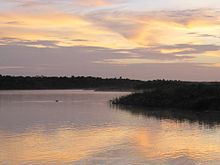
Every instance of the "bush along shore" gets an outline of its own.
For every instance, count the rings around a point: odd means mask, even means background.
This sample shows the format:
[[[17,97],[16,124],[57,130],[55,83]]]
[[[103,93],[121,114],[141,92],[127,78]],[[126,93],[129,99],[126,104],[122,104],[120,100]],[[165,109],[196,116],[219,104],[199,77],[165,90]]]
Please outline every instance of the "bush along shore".
[[[168,83],[167,81],[159,83],[161,85],[152,88],[148,88],[149,86],[141,91],[143,92],[133,93],[129,95],[114,99],[112,102],[113,104],[127,106],[134,106],[152,108],[170,108],[186,110],[207,111],[220,111],[220,87],[219,83],[183,83],[185,82]]]

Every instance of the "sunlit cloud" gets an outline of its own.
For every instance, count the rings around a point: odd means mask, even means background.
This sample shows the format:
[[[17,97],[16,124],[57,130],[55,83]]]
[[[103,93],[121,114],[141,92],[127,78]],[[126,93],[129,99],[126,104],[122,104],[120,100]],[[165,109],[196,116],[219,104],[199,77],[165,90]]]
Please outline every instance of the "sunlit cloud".
[[[207,65],[205,66],[212,67],[216,67],[220,68],[220,63],[213,63],[215,64]]]
[[[123,65],[136,64],[156,64],[154,63],[161,64],[167,64],[178,63],[182,63],[183,61],[184,60],[179,61],[181,60],[153,60],[141,58],[125,58],[121,59],[105,59],[102,61],[95,61],[94,63],[100,64],[98,63],[111,64]]]
[[[211,32],[217,35],[219,28],[219,13],[213,11],[203,9],[205,10],[196,10],[172,11],[145,12],[128,12],[124,11],[120,12],[104,12],[95,14],[92,18],[96,21],[102,25],[114,30],[122,35],[128,39],[136,43],[140,46],[144,46],[162,44],[190,44],[188,43],[199,44],[206,43],[205,39],[193,36],[187,34],[194,32]]]
[[[205,55],[211,57],[219,57],[220,59],[220,50],[216,50],[218,51],[209,51],[205,52]]]
[[[1,14],[0,18],[1,26],[0,28],[2,32],[1,35],[2,38],[17,38],[21,40],[28,40],[32,41],[41,40],[54,40],[58,41],[56,45],[63,46],[74,46],[78,45],[91,46],[96,46],[114,48],[124,48],[133,47],[132,43],[119,34],[109,30],[104,27],[98,26],[94,24],[94,23],[87,19],[82,16],[70,14],[55,12],[56,13],[51,13],[35,14],[27,15],[24,13],[19,13],[15,14],[7,13]],[[14,21],[14,24],[7,24],[4,22],[10,22]]]
[[[176,53],[180,53],[186,51],[193,51],[193,49],[191,48],[184,48],[180,49],[162,49],[159,51],[163,54]]]
[[[90,6],[99,7],[108,6],[114,4],[110,1],[106,0],[92,0],[94,1],[86,0],[83,0],[79,1],[74,1],[73,4],[81,7],[92,7]]]
[[[191,11],[186,11],[170,12],[166,11],[154,12],[143,12],[139,13],[133,12],[130,13],[125,11],[119,12],[109,11],[99,12],[99,11],[86,14],[67,13],[54,11],[48,12],[44,12],[39,14],[30,13],[30,15],[20,12],[13,14],[9,12],[3,12],[0,17],[1,29],[2,32],[1,37],[9,38],[17,38],[25,40],[58,40],[60,46],[74,46],[80,44],[86,46],[96,46],[112,48],[129,48],[148,47],[154,45],[194,44],[212,44],[212,40],[199,36],[191,35],[197,33],[208,33],[211,31],[213,36],[218,34],[220,28],[219,21],[219,15],[209,10],[193,10]],[[74,43],[75,38],[76,39],[91,41],[96,41],[94,42]],[[178,17],[174,16],[177,14],[181,16]]]

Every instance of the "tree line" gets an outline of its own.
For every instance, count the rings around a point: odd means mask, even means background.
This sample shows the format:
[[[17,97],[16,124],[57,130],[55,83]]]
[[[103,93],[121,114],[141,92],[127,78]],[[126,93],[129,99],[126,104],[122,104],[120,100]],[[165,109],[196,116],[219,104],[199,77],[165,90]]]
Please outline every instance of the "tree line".
[[[57,77],[35,76],[18,76],[0,75],[0,90],[12,90],[33,89],[86,89],[107,90],[131,90],[135,89],[136,86],[138,86],[143,83],[142,81],[119,78],[106,78],[106,79],[98,77],[90,77],[79,76],[75,77],[75,76],[67,77],[65,76],[61,77]]]

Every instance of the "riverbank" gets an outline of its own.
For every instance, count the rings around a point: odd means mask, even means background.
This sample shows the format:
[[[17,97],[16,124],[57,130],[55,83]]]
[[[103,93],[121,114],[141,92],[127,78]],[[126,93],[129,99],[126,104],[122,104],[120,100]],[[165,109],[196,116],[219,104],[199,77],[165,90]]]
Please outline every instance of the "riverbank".
[[[166,85],[154,88],[149,89],[142,92],[132,94],[118,98],[114,99],[111,103],[118,105],[127,105],[143,107],[156,108],[172,108],[180,110],[185,110],[208,111],[220,111],[220,85],[218,84],[204,84],[198,83],[190,84],[178,83],[180,84],[172,85]]]

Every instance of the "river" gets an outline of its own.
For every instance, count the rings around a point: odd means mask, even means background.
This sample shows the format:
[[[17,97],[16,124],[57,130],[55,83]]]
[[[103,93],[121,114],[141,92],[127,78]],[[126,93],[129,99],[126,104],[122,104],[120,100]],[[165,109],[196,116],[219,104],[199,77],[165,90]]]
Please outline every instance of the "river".
[[[217,122],[211,124],[201,121],[180,120],[176,119],[159,117],[155,115],[146,115],[110,105],[108,100],[127,94],[126,92],[101,92],[78,90],[38,90],[34,91],[0,91],[0,164],[65,164],[88,165],[165,165],[220,165],[220,126]]]

